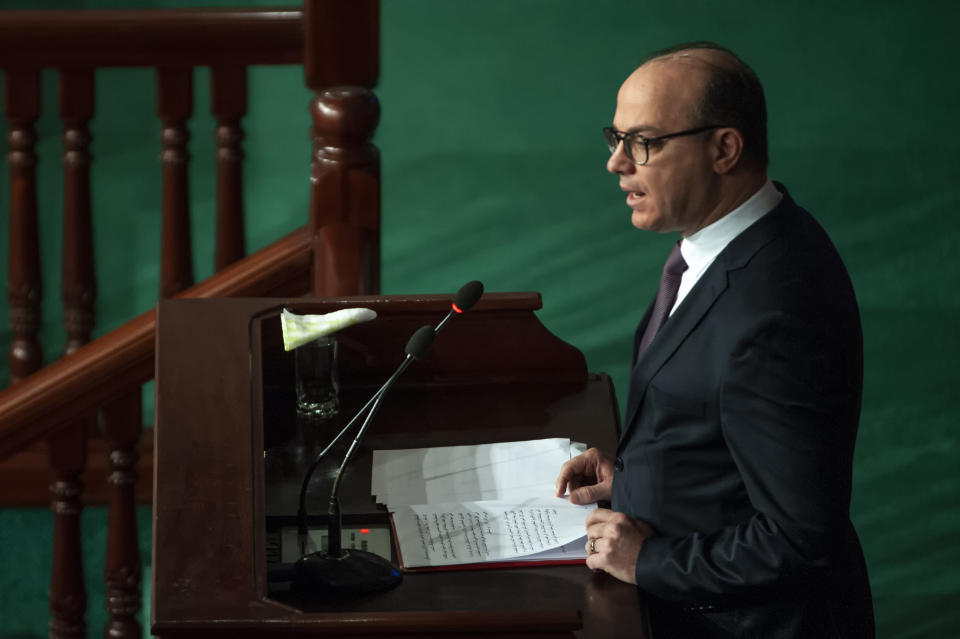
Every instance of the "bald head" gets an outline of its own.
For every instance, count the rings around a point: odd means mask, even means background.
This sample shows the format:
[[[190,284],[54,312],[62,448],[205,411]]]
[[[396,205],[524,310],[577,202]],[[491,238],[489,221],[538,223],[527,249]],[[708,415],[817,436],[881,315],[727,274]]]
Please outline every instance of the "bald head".
[[[653,53],[646,58],[643,62],[671,62],[686,63],[704,68],[716,68],[732,70],[738,65],[744,64],[737,56],[728,50],[719,46],[708,43],[693,43],[680,45]]]
[[[679,107],[684,105],[691,127],[714,124],[732,127],[740,132],[744,140],[743,160],[755,169],[765,171],[768,163],[767,118],[763,88],[755,72],[735,54],[727,49],[710,42],[697,42],[678,45],[650,54],[634,74],[645,67],[662,66],[662,71],[684,87],[686,92],[682,96],[690,101],[674,102]]]

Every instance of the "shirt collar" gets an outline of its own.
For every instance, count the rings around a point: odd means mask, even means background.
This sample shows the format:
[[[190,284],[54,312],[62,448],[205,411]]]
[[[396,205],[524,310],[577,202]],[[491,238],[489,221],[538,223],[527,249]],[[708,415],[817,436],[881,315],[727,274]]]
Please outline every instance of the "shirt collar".
[[[729,243],[747,228],[777,206],[782,198],[782,195],[768,178],[764,185],[749,198],[736,208],[718,220],[682,240],[680,250],[690,272],[695,274],[704,270]]]

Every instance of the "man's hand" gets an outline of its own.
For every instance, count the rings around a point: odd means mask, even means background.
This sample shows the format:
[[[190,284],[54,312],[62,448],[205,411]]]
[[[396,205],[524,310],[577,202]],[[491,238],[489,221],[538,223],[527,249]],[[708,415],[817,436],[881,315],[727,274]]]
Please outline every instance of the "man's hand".
[[[613,472],[614,466],[613,459],[596,448],[592,448],[575,457],[564,464],[556,481],[557,496],[561,497],[569,490],[569,501],[574,504],[586,504],[610,500],[611,496]]]
[[[591,513],[586,520],[588,556],[586,562],[588,567],[594,570],[601,570],[624,582],[636,584],[635,567],[638,556],[645,540],[654,535],[652,528],[644,521],[630,518],[623,514],[608,509],[598,508]]]

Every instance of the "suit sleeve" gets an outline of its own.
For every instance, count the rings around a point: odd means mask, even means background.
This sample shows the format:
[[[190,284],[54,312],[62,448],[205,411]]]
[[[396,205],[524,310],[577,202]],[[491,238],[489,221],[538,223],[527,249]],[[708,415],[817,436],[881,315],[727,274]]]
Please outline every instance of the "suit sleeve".
[[[708,603],[738,596],[757,596],[805,581],[812,572],[829,567],[848,523],[853,444],[859,416],[862,369],[861,334],[782,313],[768,313],[750,324],[733,346],[720,390],[720,415],[722,435],[742,479],[754,513],[747,519],[719,529],[675,537],[652,537],[645,542],[635,567],[638,587],[664,599],[685,602]]]

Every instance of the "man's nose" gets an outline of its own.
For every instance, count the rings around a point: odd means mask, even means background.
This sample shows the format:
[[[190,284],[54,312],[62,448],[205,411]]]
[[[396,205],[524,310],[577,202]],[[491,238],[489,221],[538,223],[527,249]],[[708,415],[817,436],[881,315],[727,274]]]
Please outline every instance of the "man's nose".
[[[619,174],[632,173],[636,166],[626,155],[624,147],[624,141],[621,140],[608,160],[606,164],[606,168],[610,173]]]

